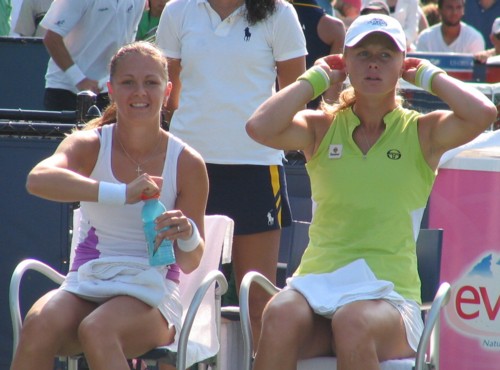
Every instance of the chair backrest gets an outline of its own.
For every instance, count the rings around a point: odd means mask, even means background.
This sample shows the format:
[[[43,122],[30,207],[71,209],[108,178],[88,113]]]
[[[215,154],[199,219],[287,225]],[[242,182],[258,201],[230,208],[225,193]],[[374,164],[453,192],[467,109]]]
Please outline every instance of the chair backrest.
[[[226,216],[220,215],[210,215],[205,217],[205,250],[198,268],[189,274],[185,274],[181,272],[179,288],[180,292],[180,299],[184,308],[183,313],[183,321],[186,315],[187,310],[199,286],[208,273],[218,269],[221,261],[221,255],[223,262],[228,263],[226,259],[230,257],[234,227],[234,223],[232,219]],[[215,292],[214,294],[215,285],[213,284],[205,294],[191,329],[190,337],[203,346],[204,350],[208,350],[205,358],[211,357],[217,353],[219,346],[217,334],[213,324],[218,321],[214,300]]]
[[[289,253],[287,265],[287,270],[286,274],[288,278],[293,275],[293,274],[300,264],[301,258],[309,242],[309,227],[310,223],[306,222],[298,221],[294,221],[291,226],[290,239]]]
[[[417,252],[418,270],[421,282],[421,294],[422,302],[432,302],[439,287],[440,281],[440,272],[443,236],[443,229],[420,229],[419,235],[417,239]]]
[[[421,282],[421,292],[422,302],[432,302],[440,284],[440,273],[443,233],[443,229],[420,229],[419,235],[417,239],[417,252],[418,270]],[[309,237],[308,233],[310,223],[306,222],[293,221],[291,225],[283,236],[280,254],[288,253],[286,277],[290,277],[295,271],[300,263],[302,255],[309,242]]]

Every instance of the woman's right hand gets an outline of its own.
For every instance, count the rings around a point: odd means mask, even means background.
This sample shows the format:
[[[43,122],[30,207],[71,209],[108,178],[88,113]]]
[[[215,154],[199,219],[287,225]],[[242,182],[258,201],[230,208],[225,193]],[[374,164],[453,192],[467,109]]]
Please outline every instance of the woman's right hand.
[[[141,197],[143,194],[148,197],[150,197],[160,192],[161,187],[162,189],[163,179],[160,177],[147,175],[149,174],[144,173],[128,184],[126,192],[127,196],[126,204],[133,204],[141,201]]]
[[[315,65],[322,67],[327,73],[330,78],[330,85],[334,85],[334,84],[343,82],[347,76],[345,69],[345,65],[344,60],[342,54],[332,54],[316,60]]]

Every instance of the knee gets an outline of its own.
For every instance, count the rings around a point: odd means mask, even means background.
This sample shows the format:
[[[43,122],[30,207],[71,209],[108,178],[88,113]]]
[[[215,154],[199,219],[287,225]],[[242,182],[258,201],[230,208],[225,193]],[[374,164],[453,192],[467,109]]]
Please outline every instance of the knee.
[[[24,320],[19,340],[19,346],[23,348],[24,351],[37,352],[43,351],[48,353],[50,352],[55,354],[57,350],[58,334],[56,326],[49,320],[39,315],[28,315]]]
[[[347,351],[364,347],[370,344],[371,335],[370,330],[369,321],[361,308],[355,303],[353,303],[342,307],[334,313],[331,323],[333,336],[332,339],[337,353],[343,350]]]
[[[285,330],[283,317],[286,308],[282,304],[271,302],[267,305],[262,314],[262,330],[263,334],[272,336],[275,335],[279,335]]]
[[[272,300],[266,307],[263,313],[262,320],[262,337],[277,338],[281,342],[285,342],[289,341],[292,343],[306,331],[310,324],[308,319],[310,315],[308,308],[285,301],[279,300]]]
[[[41,316],[37,314],[33,315],[28,314],[24,320],[21,332],[21,335],[32,336],[40,336],[43,332],[43,336],[44,335],[53,331],[54,327],[49,319]]]
[[[112,341],[113,332],[107,329],[105,323],[98,321],[91,317],[87,317],[82,321],[78,327],[78,339],[82,346],[85,352],[89,350],[89,349],[94,347],[103,348],[106,341]]]

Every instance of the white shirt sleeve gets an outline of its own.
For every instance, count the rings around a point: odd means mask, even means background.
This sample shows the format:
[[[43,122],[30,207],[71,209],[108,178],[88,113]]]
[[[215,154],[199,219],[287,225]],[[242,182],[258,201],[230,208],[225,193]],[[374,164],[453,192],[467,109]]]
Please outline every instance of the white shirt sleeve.
[[[300,25],[296,11],[290,3],[281,2],[277,2],[276,14],[273,14],[274,19],[272,32],[273,42],[273,54],[276,61],[283,61],[306,55],[307,53],[305,38],[304,34]]]
[[[52,31],[62,36],[63,37],[67,35],[79,21],[83,15],[85,10],[88,6],[88,0],[57,0],[52,3],[47,13],[41,22],[40,25],[47,29]]]
[[[170,58],[181,59],[181,41],[179,35],[182,19],[184,15],[184,10],[180,5],[178,1],[176,2],[171,2],[167,3],[162,13],[157,30],[156,38],[156,42],[159,48],[162,49],[165,55]]]
[[[475,29],[471,27],[470,30],[470,43],[468,43],[468,52],[473,53],[475,53],[480,52],[485,50],[485,41],[481,33]]]
[[[18,34],[22,36],[26,36],[30,37],[35,35],[36,28],[35,21],[34,16],[35,18],[35,11],[33,8],[33,2],[30,0],[24,0],[22,3],[18,18],[14,28],[14,31]]]

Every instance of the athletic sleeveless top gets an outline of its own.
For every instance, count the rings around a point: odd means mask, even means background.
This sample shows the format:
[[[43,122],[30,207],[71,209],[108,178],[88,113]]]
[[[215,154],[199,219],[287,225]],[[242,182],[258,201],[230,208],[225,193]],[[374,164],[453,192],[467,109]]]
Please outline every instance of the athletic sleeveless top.
[[[147,264],[147,246],[143,230],[141,216],[142,202],[120,206],[105,205],[95,202],[81,202],[81,220],[79,230],[79,241],[76,247],[75,258],[71,267],[71,271],[75,271],[84,263],[90,260],[103,257],[120,256],[141,257],[145,258]],[[185,146],[183,142],[168,133],[166,157],[162,174],[163,184],[160,195],[160,199],[168,210],[174,209],[177,192],[176,179],[178,158]],[[113,175],[111,163],[111,153],[114,124],[103,125],[101,129],[95,129],[96,134],[100,137],[100,148],[96,164],[90,176],[92,179],[114,183],[120,183]],[[176,281],[176,274],[171,273],[179,271],[177,265],[170,265],[169,277]]]
[[[417,270],[416,241],[422,217],[436,174],[428,165],[423,156],[418,137],[417,122],[420,113],[398,107],[384,117],[386,129],[365,157],[352,138],[354,129],[361,123],[350,107],[338,113],[316,152],[306,166],[311,182],[313,200],[317,206],[310,228],[310,241],[296,274],[320,273],[331,272],[359,258],[364,258],[378,279],[392,281],[395,285],[395,290],[405,298],[420,302],[420,282]]]

